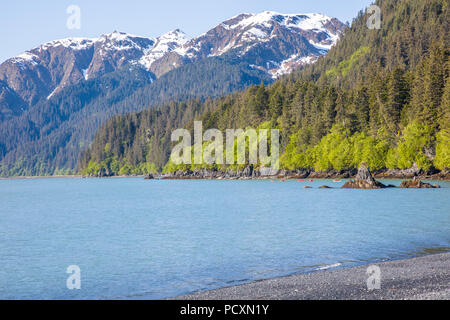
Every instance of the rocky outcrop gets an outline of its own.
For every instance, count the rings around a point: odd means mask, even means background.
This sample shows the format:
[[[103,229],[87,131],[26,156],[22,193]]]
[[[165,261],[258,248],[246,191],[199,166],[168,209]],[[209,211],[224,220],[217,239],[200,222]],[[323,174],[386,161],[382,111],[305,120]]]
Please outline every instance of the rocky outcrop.
[[[180,171],[163,175],[162,179],[261,179],[263,178],[276,177],[280,171],[269,168],[261,168],[255,169],[253,165],[251,165],[241,170],[234,171],[232,170],[225,171],[218,170],[196,169],[192,171]]]
[[[388,188],[385,185],[375,180],[372,175],[370,171],[365,163],[363,163],[359,168],[355,180],[352,180],[344,184],[343,189],[377,189]]]
[[[112,175],[112,173],[108,170],[110,169],[101,168],[101,169],[96,176],[97,177],[101,178],[106,177],[111,177]]]
[[[151,174],[149,174],[145,176],[145,180],[151,180],[155,179],[153,175]]]
[[[278,175],[279,171],[269,167],[262,167],[254,174],[263,177],[270,177]]]
[[[355,169],[350,169],[348,170],[332,170],[326,171],[312,172],[306,177],[308,178],[321,179],[335,179],[337,178],[342,179],[346,179],[350,178],[355,177],[358,171]]]
[[[378,178],[393,179],[402,179],[409,178],[411,179],[415,177],[427,178],[440,179],[445,179],[445,172],[442,178],[439,178],[443,175],[440,171],[434,168],[431,168],[427,170],[424,170],[418,167],[419,166],[415,162],[411,168],[403,169],[387,169],[381,170],[373,174]]]
[[[440,186],[436,184],[434,185],[428,184],[430,183],[425,183],[415,178],[411,180],[404,181],[401,183],[400,188],[410,188],[414,189],[423,188],[440,188]]]
[[[163,175],[162,179],[254,179],[265,179],[269,178],[286,179],[346,179],[355,177],[355,180],[347,183],[345,187],[363,189],[391,188],[397,186],[389,185],[386,186],[375,180],[374,176],[378,178],[384,178],[383,174],[388,170],[379,170],[374,173],[370,172],[365,165],[358,170],[353,169],[337,171],[338,170],[332,170],[320,172],[316,172],[309,169],[297,170],[277,170],[267,167],[255,168],[251,165],[243,169],[235,171],[230,169],[226,171],[217,170],[197,169],[190,171],[180,171]],[[450,180],[450,173],[445,171],[432,175],[422,175],[416,178],[424,179],[445,180]],[[392,178],[409,178],[409,175],[400,175]],[[415,170],[414,167],[411,171]]]

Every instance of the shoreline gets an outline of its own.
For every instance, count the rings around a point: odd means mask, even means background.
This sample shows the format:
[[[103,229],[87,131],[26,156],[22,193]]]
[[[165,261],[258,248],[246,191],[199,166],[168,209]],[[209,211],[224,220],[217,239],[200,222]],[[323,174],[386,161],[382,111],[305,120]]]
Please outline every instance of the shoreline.
[[[286,177],[270,177],[248,178],[223,178],[189,177],[169,177],[155,176],[154,179],[145,179],[145,180],[163,180],[184,181],[188,180],[205,181],[262,181],[277,180],[294,181],[300,178]],[[65,179],[63,178],[72,179],[116,179],[139,178],[143,179],[146,177],[145,176],[138,176],[122,176],[100,177],[69,176],[44,176],[22,177],[0,177],[0,181],[19,180],[28,180],[51,179]],[[352,178],[324,177],[306,178],[305,182],[313,182],[308,180],[311,179],[316,182],[321,181],[328,181],[337,179],[341,181],[334,181],[337,182],[344,182],[354,179]],[[450,178],[422,177],[417,177],[420,181],[433,182],[450,182]],[[382,181],[398,180],[399,181],[411,180],[415,177],[382,177],[374,176],[377,180]]]
[[[173,177],[155,176],[155,179],[166,180],[204,180],[206,181],[211,180],[215,180],[219,181],[224,180],[241,180],[245,181],[254,180],[256,181],[261,180],[283,180],[290,181],[302,179],[307,182],[311,179],[317,181],[342,180],[342,182],[351,180],[356,177],[348,177],[344,178],[339,176],[321,177],[313,176],[315,177],[308,177],[304,178],[296,177],[274,176],[252,178],[254,177]],[[373,177],[380,181],[387,180],[411,180],[415,178],[422,181],[437,181],[443,181],[450,182],[450,177],[446,177],[444,178],[440,177],[428,176],[402,176],[382,176],[374,175]],[[93,176],[88,178],[94,178]],[[136,177],[134,176],[128,176],[131,177]]]
[[[61,176],[57,175],[59,176],[22,176],[4,177],[0,177],[0,180],[26,180],[45,179],[50,179],[69,178],[82,178],[82,176],[71,175],[63,176],[65,175]]]
[[[76,179],[85,179],[90,178],[94,179],[109,178],[142,178],[146,177],[144,175],[128,176],[121,176],[101,177],[88,177],[80,175],[69,175],[67,176],[24,176],[4,177],[0,177],[0,181],[3,180],[26,180],[47,179],[59,179],[63,178]]]
[[[396,300],[450,300],[450,252],[432,254],[404,259],[392,260],[372,263],[354,267],[330,269],[255,281],[245,284],[205,291],[172,298],[169,300],[263,300]],[[379,266],[381,274],[381,288],[377,290],[368,290],[367,281],[369,277],[366,270],[370,266]]]
[[[20,179],[59,178],[117,178],[134,177],[143,178],[147,180],[157,179],[170,180],[268,180],[272,179],[291,180],[303,180],[326,179],[338,180],[345,179],[353,179],[357,178],[361,168],[355,169],[316,171],[308,169],[292,170],[278,169],[266,167],[261,167],[255,168],[252,164],[244,169],[232,170],[225,171],[214,169],[204,169],[184,170],[168,173],[134,174],[128,175],[116,175],[113,173],[101,171],[97,174],[87,176],[81,175],[32,176],[24,176],[0,177],[0,180]],[[370,171],[368,167],[364,168],[373,178],[378,179],[410,180],[412,179],[430,181],[450,181],[450,171],[446,170],[441,171],[434,169],[426,171],[415,167],[408,169],[382,169]]]
[[[214,177],[167,177],[155,175],[153,179],[145,179],[146,176],[142,175],[138,175],[134,176],[130,175],[131,176],[120,176],[98,177],[74,176],[38,176],[16,177],[0,177],[0,181],[17,180],[28,180],[51,179],[65,179],[63,178],[72,179],[115,179],[138,178],[149,180],[171,180],[182,181],[186,180],[209,181],[250,181],[279,180],[292,181],[302,179],[297,177],[286,177],[282,176],[262,177],[255,178],[249,177]],[[347,178],[335,177],[307,177],[303,182],[312,182],[308,180],[320,181],[341,180],[336,182],[345,182],[353,179],[354,177]],[[450,182],[450,177],[440,178],[429,176],[424,177],[420,175],[417,179],[422,181],[433,182]],[[388,180],[396,180],[400,181],[407,180],[411,180],[415,177],[387,177],[374,175],[374,178],[381,181]]]
[[[230,177],[221,175],[215,176],[202,176],[188,175],[184,176],[164,175],[152,175],[153,179],[168,180],[280,180],[294,180],[305,179],[306,181],[310,179],[317,180],[333,180],[338,179],[343,181],[354,179],[355,175],[338,175],[316,173],[306,176],[284,175],[251,177],[241,176]],[[0,177],[0,181],[5,180],[25,180],[48,179],[58,179],[63,178],[78,179],[108,179],[131,178],[146,178],[148,175],[133,175],[111,176],[96,177],[94,176],[70,175],[66,176],[24,176]],[[450,181],[450,174],[434,175],[420,175],[416,176],[412,175],[396,175],[378,174],[374,173],[373,177],[379,180],[410,180],[415,178],[419,180],[428,181]]]
[[[354,179],[359,170],[327,171],[323,172],[309,171],[291,171],[281,170],[274,174],[264,174],[262,170],[254,170],[249,167],[242,171],[234,172],[211,171],[207,170],[191,171],[179,171],[174,173],[159,175],[160,178],[170,180],[254,180],[277,179],[290,180],[307,179]],[[437,181],[450,181],[450,173],[446,171],[429,173],[419,172],[412,172],[408,170],[380,170],[372,172],[374,179],[408,180],[415,179],[428,181],[432,180]]]
[[[338,180],[345,179],[353,179],[357,178],[360,168],[337,170],[317,171],[309,169],[289,170],[266,167],[260,167],[256,168],[252,165],[242,169],[225,171],[216,169],[204,169],[184,170],[168,173],[134,174],[128,175],[116,175],[110,172],[100,171],[98,174],[85,176],[81,175],[30,176],[22,176],[0,177],[0,180],[21,179],[58,178],[120,178],[133,177],[144,178],[147,180],[157,179],[170,180],[268,180],[272,179],[293,180],[303,180],[326,179]],[[449,169],[440,171],[433,168],[427,171],[414,167],[407,169],[380,169],[372,171],[366,168],[369,174],[375,179],[406,180],[414,179],[428,181],[432,180],[437,181],[450,181],[450,173]]]

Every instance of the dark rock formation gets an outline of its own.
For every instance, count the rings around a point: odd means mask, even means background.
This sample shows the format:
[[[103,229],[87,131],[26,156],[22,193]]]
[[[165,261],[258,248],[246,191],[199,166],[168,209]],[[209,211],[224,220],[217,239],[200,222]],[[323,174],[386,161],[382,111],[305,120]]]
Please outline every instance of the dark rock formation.
[[[336,178],[343,179],[347,179],[353,177],[357,174],[357,170],[353,169],[350,169],[346,170],[342,170],[338,171],[336,170],[332,170],[320,172],[311,172],[308,176],[308,178],[323,179],[332,179]]]
[[[99,172],[98,171],[97,177],[101,178],[106,177],[111,177],[112,175],[110,171],[109,170],[109,169],[102,168]]]
[[[242,171],[242,176],[247,177],[251,177],[253,173],[253,165],[250,166],[244,169],[243,173]]]
[[[400,186],[400,188],[415,188],[413,189],[422,188],[440,188],[440,186],[435,184],[436,185],[432,185],[428,183],[425,183],[415,178],[412,180],[403,181]]]
[[[355,180],[352,180],[344,184],[343,189],[377,189],[388,188],[385,185],[375,180],[372,175],[370,171],[365,163],[362,163],[358,170],[358,172],[355,178]]]
[[[433,167],[429,168],[428,170],[424,170],[418,167],[417,163],[414,163],[412,167],[407,169],[383,169],[376,171],[378,172],[373,172],[374,176],[378,178],[393,179],[411,179],[416,178],[425,179],[427,178],[440,180],[440,179],[444,180],[448,180],[448,175],[443,170],[442,172]]]
[[[165,174],[161,177],[165,179],[230,179],[235,180],[240,179],[244,180],[253,179],[268,179],[268,178],[289,180],[287,179],[348,179],[355,176],[355,180],[346,184],[346,188],[370,189],[387,188],[392,188],[397,186],[390,185],[386,186],[374,179],[374,175],[380,178],[409,178],[409,175],[390,176],[390,175],[385,176],[387,169],[381,169],[373,173],[368,170],[366,165],[362,165],[359,171],[354,169],[336,171],[332,170],[320,172],[316,172],[309,169],[293,170],[278,170],[268,167],[255,167],[252,165],[236,171],[231,169],[224,171],[215,169],[211,170],[205,169],[198,169],[182,171]],[[423,179],[446,180],[450,180],[450,172],[444,171],[438,174],[416,177]]]
[[[149,175],[145,176],[145,180],[153,180],[154,178],[155,177],[151,174],[147,174]]]

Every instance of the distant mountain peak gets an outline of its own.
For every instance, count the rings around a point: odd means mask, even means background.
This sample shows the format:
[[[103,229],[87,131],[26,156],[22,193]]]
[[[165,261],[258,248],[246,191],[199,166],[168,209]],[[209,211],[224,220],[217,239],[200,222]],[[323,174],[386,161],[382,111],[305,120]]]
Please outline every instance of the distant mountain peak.
[[[272,11],[263,11],[263,12],[256,14],[247,13],[241,14],[223,22],[223,24],[233,27],[244,27],[252,25],[263,25],[270,27],[267,23],[272,22],[289,27],[295,27],[306,30],[318,29],[323,28],[324,24],[334,19],[323,14],[315,13],[286,14],[284,14]]]
[[[179,49],[189,41],[188,36],[184,32],[179,29],[175,29],[164,34],[157,38],[156,38],[154,46],[145,52],[142,58],[136,62],[141,65],[146,69],[150,71],[152,68],[153,63],[162,58],[167,54]]]
[[[116,30],[114,30],[114,31],[108,34],[104,34],[97,40],[106,39],[116,41],[122,41],[129,40],[135,38],[148,39],[152,39],[132,34]]]
[[[34,49],[30,50],[31,51],[39,50],[40,51],[47,50],[50,48],[62,47],[74,50],[83,50],[90,47],[94,45],[94,43],[99,39],[97,38],[83,38],[78,37],[74,38],[66,38],[50,41],[45,43]]]
[[[188,36],[183,31],[179,29],[175,29],[164,34],[157,38],[156,41],[158,43],[167,43],[171,42],[181,44],[179,45],[184,45],[186,42],[190,40]]]
[[[248,61],[250,66],[268,72],[275,78],[290,72],[298,66],[315,62],[317,58],[326,53],[338,40],[346,26],[338,20],[319,13],[293,14],[283,14],[272,11],[265,11],[257,14],[243,13],[235,16],[221,23],[214,28],[196,38],[191,40],[181,48],[174,50],[180,55],[191,60],[196,60],[212,56],[221,56],[232,51],[240,58]]]

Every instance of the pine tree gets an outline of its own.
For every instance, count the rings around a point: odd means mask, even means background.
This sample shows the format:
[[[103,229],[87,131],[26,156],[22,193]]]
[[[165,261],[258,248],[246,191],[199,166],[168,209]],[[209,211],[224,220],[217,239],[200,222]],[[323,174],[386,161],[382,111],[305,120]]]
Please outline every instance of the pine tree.
[[[357,118],[359,131],[368,131],[370,118],[370,113],[369,96],[367,87],[363,86],[357,89],[354,101],[355,109],[355,113]]]
[[[336,104],[338,96],[334,87],[330,87],[326,92],[325,100],[323,106],[322,120],[323,126],[323,130],[322,134],[325,134],[331,129],[336,117]]]
[[[429,57],[426,59],[424,79],[424,93],[423,108],[420,117],[429,124],[435,124],[438,110],[439,109],[445,83],[445,66],[446,55],[443,49],[436,44],[434,44],[430,49]]]
[[[404,74],[404,70],[397,68],[391,73],[388,85],[388,92],[387,101],[384,105],[383,111],[383,117],[385,124],[386,128],[394,135],[399,132],[399,126],[401,113],[403,108],[408,100],[408,89],[407,84],[405,80]]]

